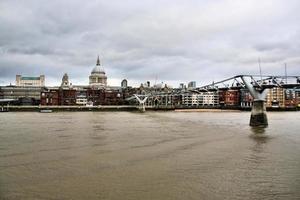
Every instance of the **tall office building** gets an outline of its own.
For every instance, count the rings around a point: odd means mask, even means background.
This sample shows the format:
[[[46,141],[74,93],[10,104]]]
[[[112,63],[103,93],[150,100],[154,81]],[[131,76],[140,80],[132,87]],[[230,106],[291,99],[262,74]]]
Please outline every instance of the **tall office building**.
[[[196,81],[192,81],[188,83],[188,88],[196,88]]]
[[[124,79],[123,81],[122,79],[121,86],[122,88],[126,88],[128,85],[128,83],[126,79]]]

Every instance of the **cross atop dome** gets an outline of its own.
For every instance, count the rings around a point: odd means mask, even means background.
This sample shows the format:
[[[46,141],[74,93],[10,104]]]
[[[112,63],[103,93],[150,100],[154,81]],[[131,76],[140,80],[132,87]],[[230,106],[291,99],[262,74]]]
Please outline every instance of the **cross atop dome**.
[[[96,65],[100,66],[100,61],[99,56],[98,54],[97,63]]]

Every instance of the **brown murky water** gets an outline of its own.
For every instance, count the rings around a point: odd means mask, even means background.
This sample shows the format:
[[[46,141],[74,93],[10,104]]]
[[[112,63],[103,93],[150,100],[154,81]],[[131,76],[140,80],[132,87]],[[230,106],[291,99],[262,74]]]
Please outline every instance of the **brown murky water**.
[[[251,129],[248,125],[250,112],[148,112],[144,113],[122,112],[66,112],[64,113],[0,113],[0,199],[42,199],[49,200],[74,199],[116,199],[129,200],[153,199],[157,200],[212,199],[300,199],[300,112],[290,112],[268,113],[270,127],[263,129]]]

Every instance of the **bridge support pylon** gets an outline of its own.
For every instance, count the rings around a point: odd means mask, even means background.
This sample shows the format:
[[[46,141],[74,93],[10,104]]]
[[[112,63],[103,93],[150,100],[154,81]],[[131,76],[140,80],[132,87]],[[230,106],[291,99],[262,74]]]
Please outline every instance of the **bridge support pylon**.
[[[145,107],[145,103],[148,98],[148,96],[144,96],[144,99],[142,99],[138,96],[136,94],[134,95],[136,99],[137,99],[139,103],[138,110],[141,112],[145,112],[146,111]]]
[[[253,101],[252,109],[251,111],[250,126],[259,127],[264,127],[268,126],[268,122],[265,103],[266,94],[266,90],[262,89],[263,90],[256,90],[253,86],[253,85],[248,82],[245,78],[246,77],[241,76],[241,78],[245,85],[249,91],[254,100]]]
[[[266,111],[265,101],[264,100],[256,99],[253,102],[251,113],[250,124],[250,126],[256,126],[254,127],[260,126],[264,126],[264,127],[268,126],[268,121]]]
[[[145,106],[143,103],[139,105],[138,108],[140,112],[145,112],[146,111]]]

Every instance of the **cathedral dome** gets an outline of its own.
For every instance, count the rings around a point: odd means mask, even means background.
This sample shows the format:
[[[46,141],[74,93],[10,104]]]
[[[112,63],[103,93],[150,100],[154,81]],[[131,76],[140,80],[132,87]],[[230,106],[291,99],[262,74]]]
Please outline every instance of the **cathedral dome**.
[[[105,74],[103,67],[102,66],[101,68],[100,61],[99,57],[98,57],[96,66],[94,67],[91,73],[92,74]]]
[[[89,77],[89,82],[90,86],[101,87],[106,87],[107,83],[107,76],[106,76],[103,68],[100,64],[100,60],[98,55],[97,63],[95,67],[93,69],[90,76]]]

